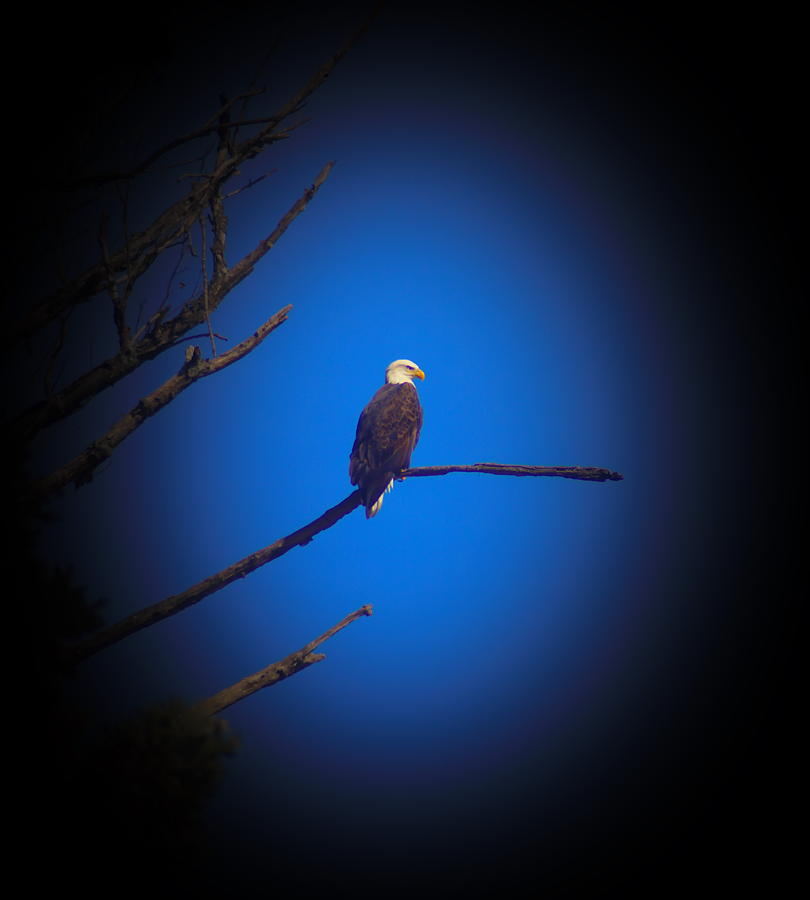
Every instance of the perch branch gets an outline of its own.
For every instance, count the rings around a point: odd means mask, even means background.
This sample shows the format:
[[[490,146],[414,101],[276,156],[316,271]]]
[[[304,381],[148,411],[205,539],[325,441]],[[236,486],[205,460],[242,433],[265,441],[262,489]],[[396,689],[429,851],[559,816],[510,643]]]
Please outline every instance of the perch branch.
[[[264,688],[272,685],[326,658],[325,654],[312,652],[318,647],[357,619],[372,615],[372,605],[365,605],[350,614],[299,650],[292,653],[280,661],[271,664],[253,675],[246,677],[196,705],[196,710],[203,715],[208,716],[214,715],[237,702]]]
[[[469,465],[456,465],[420,467],[403,470],[400,478],[413,477],[436,476],[459,472],[473,472],[498,475],[559,477],[582,480],[603,482],[607,480],[617,481],[623,478],[620,473],[603,468],[572,466],[544,466],[514,465],[495,463],[477,463]]]
[[[178,613],[286,553],[294,547],[306,545],[319,533],[327,529],[361,505],[360,491],[355,491],[338,504],[307,525],[248,556],[182,592],[143,609],[91,636],[68,652],[70,661],[78,662],[140,630]],[[446,466],[424,467],[403,470],[399,477],[442,475],[457,471],[520,476],[535,475],[557,476],[592,481],[621,480],[623,476],[608,469],[573,467],[546,467],[482,463],[469,466]]]
[[[241,359],[261,344],[267,336],[287,319],[292,306],[287,305],[270,317],[253,335],[220,356],[205,360],[200,358],[199,348],[188,348],[186,361],[179,371],[156,390],[140,400],[132,410],[116,422],[108,432],[71,461],[49,475],[35,482],[31,488],[32,496],[43,497],[57,492],[73,481],[77,487],[90,481],[96,468],[113,454],[114,449],[150,417],[160,411],[194,382],[222,370]]]

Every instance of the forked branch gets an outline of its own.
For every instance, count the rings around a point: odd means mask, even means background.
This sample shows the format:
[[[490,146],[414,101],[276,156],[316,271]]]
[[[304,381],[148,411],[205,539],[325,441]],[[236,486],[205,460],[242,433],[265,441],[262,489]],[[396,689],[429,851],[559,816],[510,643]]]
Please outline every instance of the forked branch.
[[[33,497],[44,497],[57,492],[73,481],[77,487],[92,480],[93,474],[100,464],[111,456],[114,450],[143,423],[162,409],[196,381],[220,371],[241,359],[261,344],[267,336],[286,320],[293,306],[287,305],[273,315],[251,336],[224,354],[207,360],[202,359],[198,347],[188,347],[186,361],[178,372],[152,393],[144,397],[106,433],[71,461],[33,484],[30,492]]]
[[[372,605],[365,605],[348,615],[335,625],[300,649],[290,654],[280,661],[271,664],[253,675],[246,677],[196,705],[196,710],[205,716],[211,716],[258,691],[274,684],[326,658],[325,654],[314,652],[320,645],[359,618],[372,615]]]
[[[298,215],[302,213],[327,178],[333,166],[331,162],[325,165],[315,179],[278,222],[273,231],[239,261],[216,276],[208,286],[207,296],[201,294],[187,302],[173,318],[159,321],[127,352],[120,352],[85,373],[59,393],[32,407],[17,418],[11,427],[27,442],[40,430],[74,413],[101,392],[127,376],[145,362],[153,359],[178,342],[193,327],[203,322],[208,314],[219,306],[231,290],[252,272],[256,264],[274,245]]]
[[[256,133],[232,145],[233,152],[218,160],[213,170],[191,188],[187,194],[173,203],[140,233],[130,236],[126,246],[117,252],[109,254],[108,259],[92,266],[37,305],[18,322],[11,325],[11,340],[29,336],[51,321],[57,319],[68,309],[91,299],[109,281],[110,273],[126,272],[131,280],[146,271],[159,254],[182,238],[211,204],[224,185],[249,160],[254,158],[276,141],[286,138],[291,126],[281,131],[286,119],[298,112],[367,30],[379,11],[378,4],[338,51],[317,70],[303,87],[272,115],[256,120],[262,125]],[[229,114],[232,102],[226,102],[203,128],[160,148],[128,172],[111,173],[101,176],[101,184],[109,179],[130,178],[145,170],[171,149],[221,130],[223,117]],[[246,122],[232,122],[227,126],[231,135],[235,135],[237,128]]]

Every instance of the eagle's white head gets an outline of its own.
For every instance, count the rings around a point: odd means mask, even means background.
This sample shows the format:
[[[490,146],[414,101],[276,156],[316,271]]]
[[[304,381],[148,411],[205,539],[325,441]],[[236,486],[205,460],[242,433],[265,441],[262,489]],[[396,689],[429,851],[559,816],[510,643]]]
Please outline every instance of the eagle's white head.
[[[419,366],[410,360],[404,359],[398,359],[389,364],[386,370],[385,381],[389,384],[401,384],[406,382],[413,383],[413,378],[425,379],[425,374]]]

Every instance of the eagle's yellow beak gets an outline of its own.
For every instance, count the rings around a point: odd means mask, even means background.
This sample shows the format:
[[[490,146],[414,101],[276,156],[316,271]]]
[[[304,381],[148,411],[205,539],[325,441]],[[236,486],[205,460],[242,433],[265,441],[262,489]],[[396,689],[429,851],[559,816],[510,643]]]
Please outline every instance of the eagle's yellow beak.
[[[423,380],[426,378],[425,373],[420,369],[418,368],[414,371],[413,376]]]

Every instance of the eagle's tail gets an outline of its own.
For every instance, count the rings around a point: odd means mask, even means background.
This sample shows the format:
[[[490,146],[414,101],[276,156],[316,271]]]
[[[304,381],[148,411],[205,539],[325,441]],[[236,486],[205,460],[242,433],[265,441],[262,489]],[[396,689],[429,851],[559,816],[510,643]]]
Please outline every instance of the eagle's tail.
[[[388,483],[384,490],[374,502],[366,507],[366,518],[370,518],[376,515],[382,507],[385,494],[391,491],[393,487],[394,479],[392,478]]]

